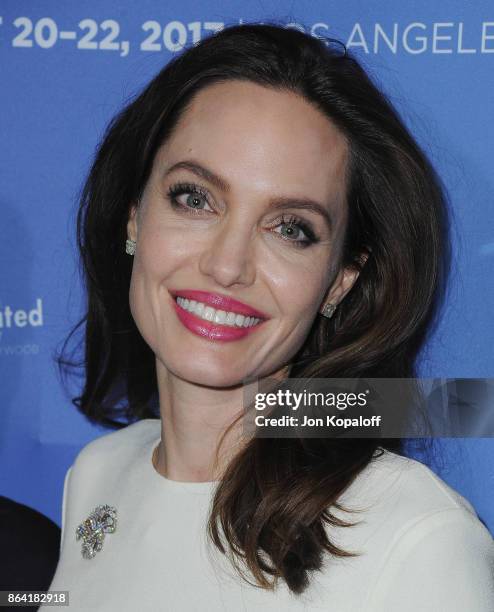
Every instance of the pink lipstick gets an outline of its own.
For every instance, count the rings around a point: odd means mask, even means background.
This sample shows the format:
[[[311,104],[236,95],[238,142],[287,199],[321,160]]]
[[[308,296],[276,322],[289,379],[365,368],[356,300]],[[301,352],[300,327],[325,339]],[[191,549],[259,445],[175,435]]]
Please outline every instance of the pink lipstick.
[[[175,299],[178,296],[191,300],[204,303],[216,309],[235,312],[243,315],[256,317],[264,320],[269,318],[269,316],[251,307],[246,304],[224,295],[216,293],[211,293],[206,291],[194,290],[187,290],[170,290],[170,292]]]
[[[269,318],[266,314],[246,304],[224,295],[196,290],[169,290],[173,298],[173,305],[179,319],[185,327],[197,335],[207,339],[221,341],[231,341],[243,338],[260,327],[264,321]],[[236,326],[205,320],[195,313],[187,310],[178,304],[175,298],[179,297],[200,302],[217,310],[222,310],[246,317],[260,318],[259,322],[249,327]]]

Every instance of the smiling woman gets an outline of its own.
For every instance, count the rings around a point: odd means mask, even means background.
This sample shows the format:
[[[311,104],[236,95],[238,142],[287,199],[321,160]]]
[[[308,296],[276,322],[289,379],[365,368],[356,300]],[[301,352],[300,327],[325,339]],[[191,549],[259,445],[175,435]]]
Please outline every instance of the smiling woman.
[[[246,435],[242,428],[245,389],[264,379],[347,377],[413,377],[416,356],[439,313],[448,276],[449,250],[447,207],[440,179],[393,108],[356,61],[341,46],[280,26],[251,24],[226,28],[175,57],[111,123],[103,139],[82,194],[78,219],[79,243],[88,296],[85,330],[84,390],[73,402],[91,421],[121,429],[87,444],[67,474],[64,491],[61,557],[51,589],[69,589],[72,610],[282,610],[395,611],[492,611],[494,598],[494,544],[471,505],[424,465],[406,456],[401,440],[360,438],[266,438]],[[61,354],[60,367],[74,365]]]
[[[170,135],[157,151],[151,172],[137,204],[132,205],[127,229],[130,239],[137,243],[130,287],[130,306],[141,335],[160,358],[158,368],[164,367],[160,380],[168,379],[170,370],[189,381],[219,388],[238,384],[242,380],[270,375],[286,365],[307,335],[326,290],[327,299],[337,303],[351,287],[358,272],[343,268],[337,281],[346,215],[345,184],[348,149],[346,139],[324,114],[296,93],[268,88],[255,83],[235,80],[207,86],[194,96]],[[226,315],[248,315],[239,331],[226,324]],[[246,339],[250,341],[232,343],[227,350],[211,341]],[[189,300],[170,307],[169,292]],[[304,277],[305,292],[297,294],[294,289]],[[208,295],[209,301],[190,294],[196,290]],[[174,325],[173,310],[183,325]],[[230,391],[225,399],[230,406],[234,398]],[[334,218],[332,233],[326,219]],[[227,305],[233,296],[238,303]],[[259,319],[253,327],[252,315]]]

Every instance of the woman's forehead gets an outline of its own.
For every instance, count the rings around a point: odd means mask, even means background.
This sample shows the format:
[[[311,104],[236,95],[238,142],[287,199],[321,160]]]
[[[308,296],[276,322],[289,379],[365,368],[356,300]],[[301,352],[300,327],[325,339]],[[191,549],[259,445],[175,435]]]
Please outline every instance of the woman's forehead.
[[[204,164],[222,171],[234,183],[240,186],[247,180],[250,187],[273,188],[284,186],[305,190],[309,188],[324,197],[339,191],[344,186],[348,147],[345,136],[324,114],[300,96],[292,92],[276,90],[248,82],[234,81],[226,83],[215,84],[201,90],[192,101],[161,150],[160,162],[177,163],[181,159],[191,158],[202,160]]]

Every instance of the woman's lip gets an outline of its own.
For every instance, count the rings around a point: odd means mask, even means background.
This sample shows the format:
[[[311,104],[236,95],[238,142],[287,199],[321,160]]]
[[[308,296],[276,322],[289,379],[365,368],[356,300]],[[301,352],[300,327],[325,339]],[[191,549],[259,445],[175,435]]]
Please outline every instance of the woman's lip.
[[[263,321],[249,327],[235,327],[207,321],[188,311],[180,306],[175,299],[171,298],[173,307],[181,323],[191,332],[203,338],[211,341],[228,342],[239,340],[253,333],[263,325]]]
[[[233,312],[247,316],[253,316],[265,320],[271,317],[239,301],[225,295],[199,290],[178,290],[170,289],[169,291],[174,298],[178,296],[191,300],[194,300],[205,303],[215,308]]]

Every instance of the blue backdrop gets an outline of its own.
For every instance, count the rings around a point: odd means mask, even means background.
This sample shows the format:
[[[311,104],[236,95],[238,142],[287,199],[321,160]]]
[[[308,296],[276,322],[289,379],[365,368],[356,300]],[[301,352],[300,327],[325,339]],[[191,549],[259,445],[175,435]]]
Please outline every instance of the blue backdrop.
[[[211,1],[201,4],[193,0],[123,2],[115,0],[76,2],[4,0],[0,5],[0,121],[2,139],[0,197],[2,231],[0,245],[0,493],[38,509],[60,524],[63,477],[82,445],[107,431],[88,424],[70,403],[61,386],[51,354],[82,313],[83,302],[75,249],[75,216],[78,192],[107,121],[185,44],[189,44],[228,24],[271,20],[342,40],[390,97],[444,179],[450,195],[454,219],[453,238],[454,250],[453,275],[447,305],[440,325],[424,349],[420,361],[420,374],[432,377],[494,377],[494,290],[492,281],[494,210],[494,4],[486,0],[467,3],[459,0],[397,2],[390,0],[346,0],[342,2]],[[447,463],[439,474],[470,501],[494,533],[494,439],[445,441]]]

